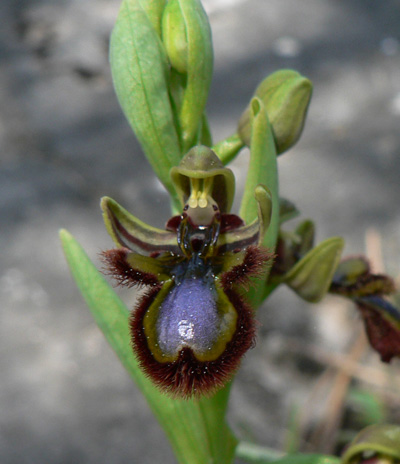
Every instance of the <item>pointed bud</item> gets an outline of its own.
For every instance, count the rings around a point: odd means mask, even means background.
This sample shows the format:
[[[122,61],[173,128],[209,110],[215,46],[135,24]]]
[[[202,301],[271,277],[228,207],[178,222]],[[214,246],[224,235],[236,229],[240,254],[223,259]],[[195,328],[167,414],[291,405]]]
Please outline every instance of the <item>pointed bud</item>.
[[[266,78],[256,89],[255,96],[259,97],[264,103],[270,123],[271,123],[278,154],[280,154],[287,150],[296,143],[302,132],[312,92],[312,86],[311,81],[292,70],[282,70],[274,73]],[[249,146],[251,133],[249,108],[247,108],[239,121],[238,130],[239,135],[245,144]]]
[[[161,36],[161,22],[162,14],[166,4],[166,0],[137,0],[137,2],[143,9],[146,13],[149,19],[157,33],[160,38]]]
[[[186,27],[179,0],[170,0],[167,4],[162,19],[162,38],[171,66],[176,69],[180,73],[185,74],[188,70],[188,43]]]
[[[171,82],[171,92],[178,101],[174,101],[178,114],[178,120],[180,128],[181,144],[184,152],[188,151],[191,147],[197,144],[201,132],[202,120],[212,76],[213,60],[213,53],[211,37],[211,31],[207,16],[199,0],[170,0],[165,8],[162,21],[162,39],[169,60],[173,70],[181,74],[181,78]]]

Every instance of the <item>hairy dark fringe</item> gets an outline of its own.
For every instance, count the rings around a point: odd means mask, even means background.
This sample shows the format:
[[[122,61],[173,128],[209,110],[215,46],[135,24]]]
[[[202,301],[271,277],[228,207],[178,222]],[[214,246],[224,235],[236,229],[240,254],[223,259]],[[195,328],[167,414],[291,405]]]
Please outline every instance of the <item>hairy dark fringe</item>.
[[[175,362],[161,363],[155,360],[147,344],[147,339],[143,329],[143,319],[146,312],[158,293],[158,289],[150,289],[142,298],[131,315],[130,322],[133,349],[144,372],[160,389],[171,396],[187,399],[192,397],[209,396],[225,385],[236,371],[245,352],[254,345],[256,326],[252,310],[237,293],[232,290],[226,291],[227,296],[236,309],[238,314],[236,329],[231,341],[227,345],[225,350],[217,360],[203,362],[198,360],[189,348],[182,349]]]
[[[118,285],[130,287],[158,286],[159,282],[154,274],[146,273],[134,268],[127,262],[127,254],[132,253],[129,249],[123,248],[115,249],[102,252],[100,256],[104,265],[104,270],[105,274],[109,275],[115,279]]]
[[[242,263],[235,266],[230,270],[221,275],[221,283],[225,291],[235,286],[240,286],[246,288],[250,285],[252,277],[261,277],[267,266],[271,266],[274,255],[264,248],[253,245],[248,247],[247,247],[245,255]]]

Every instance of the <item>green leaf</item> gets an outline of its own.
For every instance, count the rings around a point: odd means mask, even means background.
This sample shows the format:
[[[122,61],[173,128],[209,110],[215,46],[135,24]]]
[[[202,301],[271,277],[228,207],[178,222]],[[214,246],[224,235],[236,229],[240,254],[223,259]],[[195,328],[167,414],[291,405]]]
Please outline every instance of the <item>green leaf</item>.
[[[164,430],[170,441],[179,463],[184,464],[228,464],[232,462],[235,448],[237,442],[225,421],[225,416],[229,394],[229,385],[212,397],[199,400],[178,400],[172,399],[159,391],[141,371],[131,349],[128,319],[129,312],[125,305],[91,262],[81,247],[67,231],[61,230],[60,236],[65,254],[73,276],[96,322],[128,372],[135,381]]]
[[[344,244],[343,238],[337,237],[332,237],[320,243],[295,264],[292,268],[284,277],[283,281],[300,296],[307,301],[312,302],[319,302],[327,292],[331,283],[335,271],[339,263]]]
[[[168,81],[168,61],[159,36],[150,19],[138,0],[124,0],[120,9],[118,17],[112,34],[110,46],[110,60],[114,86],[121,106],[144,151],[154,171],[176,201],[176,194],[169,176],[169,170],[180,162],[181,154],[179,140],[174,123],[174,118],[169,96]]]

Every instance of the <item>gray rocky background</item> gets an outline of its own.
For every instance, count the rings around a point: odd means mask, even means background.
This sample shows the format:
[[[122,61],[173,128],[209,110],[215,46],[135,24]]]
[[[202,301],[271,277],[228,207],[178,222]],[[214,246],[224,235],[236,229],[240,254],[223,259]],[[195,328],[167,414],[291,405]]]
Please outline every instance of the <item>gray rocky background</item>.
[[[175,463],[163,433],[139,393],[100,334],[71,279],[58,241],[58,229],[63,226],[72,232],[96,262],[98,251],[112,246],[104,230],[98,204],[101,195],[110,195],[146,222],[160,227],[169,216],[167,196],[153,175],[119,107],[113,91],[107,56],[109,35],[119,7],[120,0],[1,0],[0,5],[0,342],[0,464],[70,464]],[[266,75],[282,67],[293,67],[313,80],[315,89],[306,129],[299,144],[279,160],[282,195],[294,200],[305,216],[317,220],[319,241],[331,235],[342,235],[347,239],[346,253],[359,253],[365,250],[365,230],[375,228],[381,234],[387,271],[398,275],[400,268],[400,4],[399,0],[209,0],[205,2],[213,29],[215,53],[215,71],[208,109],[215,141],[230,134],[258,82]],[[315,376],[321,369],[319,362],[302,359],[301,350],[287,349],[294,340],[328,353],[346,350],[358,320],[354,310],[335,300],[308,307],[287,291],[280,289],[259,313],[261,325],[258,346],[248,354],[233,389],[230,414],[231,423],[240,436],[277,448],[284,446],[292,406],[306,403]],[[244,154],[233,165],[241,185],[248,155]],[[377,355],[368,354],[369,362],[378,369]],[[130,306],[134,303],[129,293],[123,295]]]

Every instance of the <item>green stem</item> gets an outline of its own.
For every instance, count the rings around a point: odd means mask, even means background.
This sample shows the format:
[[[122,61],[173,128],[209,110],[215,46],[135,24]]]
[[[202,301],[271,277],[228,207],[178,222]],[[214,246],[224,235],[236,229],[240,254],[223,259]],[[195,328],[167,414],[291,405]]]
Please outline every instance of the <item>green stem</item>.
[[[244,146],[244,144],[237,133],[232,135],[214,145],[212,148],[223,163],[225,165],[229,164],[237,155]]]
[[[243,459],[250,463],[271,462],[275,461],[283,457],[284,453],[273,449],[262,446],[257,445],[247,442],[240,442],[236,449],[236,457]]]

